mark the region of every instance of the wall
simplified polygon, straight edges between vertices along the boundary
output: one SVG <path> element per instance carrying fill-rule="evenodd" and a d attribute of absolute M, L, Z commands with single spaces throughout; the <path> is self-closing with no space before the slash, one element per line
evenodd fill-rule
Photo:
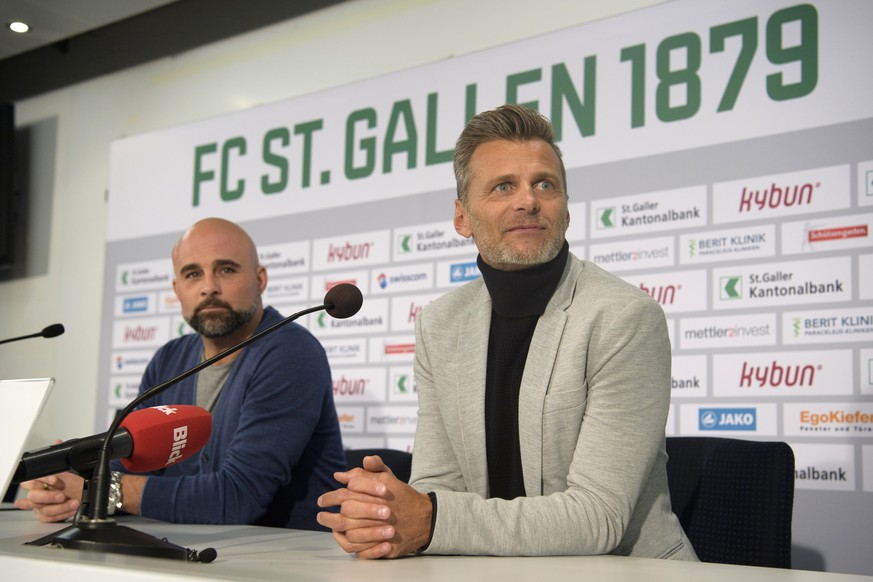
<path fill-rule="evenodd" d="M 47 122 L 56 124 L 56 142 L 33 143 L 32 164 L 55 158 L 55 166 L 39 170 L 54 174 L 53 191 L 40 194 L 51 199 L 51 218 L 38 234 L 48 238 L 48 272 L 0 284 L 0 319 L 4 338 L 35 332 L 54 322 L 62 322 L 68 331 L 52 341 L 39 338 L 4 347 L 0 355 L 0 378 L 55 377 L 56 387 L 30 439 L 37 446 L 94 431 L 105 245 L 105 199 L 109 178 L 109 144 L 114 138 L 161 129 L 333 87 L 487 48 L 661 2 L 653 0 L 622 0 L 606 4 L 553 0 L 538 3 L 535 19 L 528 10 L 507 11 L 505 1 L 488 0 L 471 3 L 458 0 L 357 0 L 180 55 L 14 104 L 19 128 Z M 31 231 L 43 226 L 38 216 Z"/>

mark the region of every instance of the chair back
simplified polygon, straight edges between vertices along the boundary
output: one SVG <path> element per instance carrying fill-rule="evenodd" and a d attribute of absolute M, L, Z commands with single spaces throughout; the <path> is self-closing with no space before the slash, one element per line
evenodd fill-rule
<path fill-rule="evenodd" d="M 357 467 L 361 467 L 365 456 L 378 455 L 399 480 L 408 483 L 410 477 L 411 467 L 412 453 L 404 451 L 391 449 L 372 448 L 368 449 L 349 449 L 345 450 L 347 466 L 350 469 Z"/>
<path fill-rule="evenodd" d="M 765 442 L 713 437 L 668 437 L 666 441 L 668 484 L 673 508 L 700 559 L 709 562 L 787 568 L 791 568 L 791 533 L 794 492 L 794 454 L 785 442 Z"/>

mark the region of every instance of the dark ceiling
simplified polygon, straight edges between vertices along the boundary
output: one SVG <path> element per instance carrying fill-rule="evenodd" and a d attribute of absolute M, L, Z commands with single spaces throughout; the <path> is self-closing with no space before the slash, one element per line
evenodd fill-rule
<path fill-rule="evenodd" d="M 292 18 L 349 0 L 178 0 L 144 13 L 38 48 L 0 60 L 0 103 L 17 101 L 154 60 L 180 53 L 204 45 Z"/>

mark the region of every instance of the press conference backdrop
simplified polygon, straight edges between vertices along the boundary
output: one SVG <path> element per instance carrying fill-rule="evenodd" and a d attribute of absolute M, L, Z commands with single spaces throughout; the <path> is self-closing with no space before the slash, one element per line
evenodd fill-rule
<path fill-rule="evenodd" d="M 288 314 L 319 303 L 331 285 L 351 281 L 365 292 L 362 312 L 347 321 L 316 313 L 299 320 L 322 341 L 331 363 L 336 404 L 346 446 L 412 449 L 416 420 L 416 391 L 413 369 L 415 315 L 434 298 L 479 276 L 474 245 L 456 234 L 451 222 L 455 192 L 450 158 L 454 141 L 472 114 L 508 101 L 533 106 L 553 121 L 568 171 L 571 223 L 567 236 L 573 252 L 610 270 L 657 299 L 667 315 L 673 349 L 672 403 L 666 432 L 672 435 L 710 435 L 788 441 L 796 453 L 798 497 L 795 538 L 799 551 L 812 555 L 829 544 L 873 546 L 873 284 L 873 82 L 867 61 L 873 53 L 873 2 L 752 1 L 717 3 L 681 1 L 359 83 L 171 129 L 117 140 L 111 149 L 101 381 L 106 396 L 98 401 L 98 418 L 107 420 L 136 394 L 142 372 L 156 348 L 189 330 L 172 291 L 170 249 L 182 231 L 198 219 L 219 215 L 237 221 L 253 235 L 270 277 L 264 300 Z M 859 551 L 860 569 L 873 573 L 873 556 Z"/>

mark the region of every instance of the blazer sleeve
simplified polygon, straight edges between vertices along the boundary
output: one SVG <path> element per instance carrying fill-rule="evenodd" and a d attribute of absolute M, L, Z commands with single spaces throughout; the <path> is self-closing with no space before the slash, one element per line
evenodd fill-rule
<path fill-rule="evenodd" d="M 665 509 L 652 507 L 660 502 L 666 483 L 653 487 L 648 481 L 663 446 L 665 424 L 669 406 L 671 350 L 664 315 L 658 304 L 637 291 L 587 303 L 580 322 L 567 324 L 558 353 L 555 374 L 561 374 L 569 356 L 585 369 L 579 386 L 551 386 L 542 411 L 526 411 L 522 414 L 543 414 L 543 457 L 553 456 L 548 434 L 560 435 L 563 426 L 571 426 L 569 464 L 551 469 L 566 472 L 566 488 L 546 494 L 531 493 L 513 500 L 491 499 L 465 491 L 455 455 L 449 448 L 449 435 L 440 432 L 444 426 L 435 402 L 436 391 L 429 377 L 427 345 L 419 342 L 416 349 L 416 374 L 423 374 L 419 383 L 420 413 L 414 460 L 422 448 L 428 472 L 415 487 L 436 491 L 438 512 L 428 554 L 510 555 L 590 555 L 614 552 L 628 553 L 648 513 Z"/>

